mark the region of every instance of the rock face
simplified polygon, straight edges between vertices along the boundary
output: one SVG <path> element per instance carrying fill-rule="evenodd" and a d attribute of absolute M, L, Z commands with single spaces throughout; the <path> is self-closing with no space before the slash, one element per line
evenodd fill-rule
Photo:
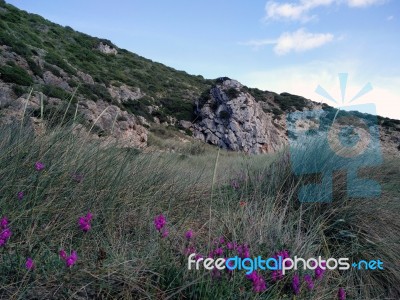
<path fill-rule="evenodd" d="M 101 136 L 106 136 L 110 139 L 115 140 L 125 147 L 135 147 L 142 148 L 147 145 L 147 130 L 139 124 L 139 122 L 134 115 L 122 110 L 118 107 L 101 100 L 96 102 L 90 100 L 86 100 L 79 103 L 79 111 L 90 124 L 94 124 L 94 130 Z"/>
<path fill-rule="evenodd" d="M 119 52 L 116 49 L 109 45 L 102 42 L 97 46 L 97 50 L 98 50 L 103 53 L 106 54 L 116 55 Z"/>
<path fill-rule="evenodd" d="M 238 82 L 234 80 L 225 80 L 211 89 L 208 99 L 197 101 L 197 115 L 199 121 L 192 125 L 193 135 L 196 138 L 225 149 L 255 154 L 270 152 L 274 152 L 286 144 L 287 139 L 286 135 L 277 129 L 274 123 L 272 116 L 264 112 L 261 106 L 249 93 L 242 91 L 243 86 Z M 186 128 L 189 124 L 182 124 Z"/>
<path fill-rule="evenodd" d="M 130 100 L 136 100 L 142 98 L 144 95 L 140 90 L 139 88 L 132 88 L 126 85 L 123 85 L 119 87 L 111 86 L 108 90 L 110 94 L 118 103 L 122 103 L 126 102 Z"/>

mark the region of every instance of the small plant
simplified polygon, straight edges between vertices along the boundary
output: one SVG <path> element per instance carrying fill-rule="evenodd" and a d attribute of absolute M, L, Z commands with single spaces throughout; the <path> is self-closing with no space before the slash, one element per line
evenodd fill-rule
<path fill-rule="evenodd" d="M 228 97 L 229 99 L 233 99 L 238 97 L 240 94 L 240 93 L 237 89 L 233 88 L 229 88 L 229 89 L 225 91 L 225 93 Z"/>

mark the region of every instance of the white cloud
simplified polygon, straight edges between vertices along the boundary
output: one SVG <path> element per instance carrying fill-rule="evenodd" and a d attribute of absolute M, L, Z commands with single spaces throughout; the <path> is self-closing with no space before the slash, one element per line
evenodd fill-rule
<path fill-rule="evenodd" d="M 353 7 L 364 7 L 379 4 L 381 4 L 385 1 L 383 0 L 347 0 L 347 2 L 348 6 Z"/>
<path fill-rule="evenodd" d="M 304 28 L 302 28 L 294 32 L 286 32 L 281 35 L 278 39 L 274 40 L 269 39 L 259 40 L 252 40 L 241 44 L 253 47 L 255 49 L 259 48 L 266 45 L 275 45 L 274 50 L 276 54 L 280 55 L 284 55 L 289 53 L 293 51 L 296 52 L 301 52 L 309 50 L 320 47 L 334 40 L 334 35 L 330 33 L 311 33 L 307 32 Z"/>
<path fill-rule="evenodd" d="M 323 46 L 323 45 L 332 41 L 334 37 L 333 34 L 327 33 L 311 33 L 307 32 L 303 29 L 300 29 L 292 33 L 284 33 L 278 38 L 276 46 L 274 47 L 274 51 L 279 55 L 283 55 L 288 53 L 292 51 L 300 52 L 309 50 Z"/>
<path fill-rule="evenodd" d="M 365 7 L 373 5 L 381 4 L 387 1 L 385 0 L 301 0 L 297 3 L 289 2 L 284 3 L 271 0 L 267 2 L 265 7 L 266 13 L 265 19 L 268 20 L 272 19 L 279 20 L 283 19 L 301 21 L 306 22 L 314 17 L 308 14 L 314 9 L 318 7 L 325 6 L 329 6 L 333 4 L 346 4 L 347 6 L 356 8 L 359 7 Z"/>

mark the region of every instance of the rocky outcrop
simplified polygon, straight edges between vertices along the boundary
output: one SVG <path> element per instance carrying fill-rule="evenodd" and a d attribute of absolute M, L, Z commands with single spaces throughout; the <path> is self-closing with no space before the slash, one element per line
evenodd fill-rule
<path fill-rule="evenodd" d="M 228 79 L 218 84 L 210 90 L 208 99 L 204 99 L 197 101 L 197 115 L 199 120 L 188 128 L 193 131 L 193 136 L 198 139 L 220 147 L 226 149 L 256 154 L 261 153 L 273 152 L 281 148 L 286 143 L 287 138 L 284 132 L 278 130 L 274 124 L 272 116 L 264 112 L 260 104 L 248 93 L 243 91 L 243 87 L 238 81 Z M 188 127 L 188 123 L 180 124 L 184 127 Z"/>
<path fill-rule="evenodd" d="M 103 53 L 106 54 L 116 55 L 118 52 L 115 48 L 109 45 L 102 42 L 101 41 L 97 47 L 97 51 L 98 50 Z"/>
<path fill-rule="evenodd" d="M 79 103 L 78 110 L 80 113 L 89 124 L 93 126 L 94 131 L 101 136 L 105 136 L 109 139 L 116 140 L 117 142 L 125 147 L 135 147 L 142 148 L 147 145 L 147 130 L 139 124 L 139 122 L 135 116 L 125 111 L 123 111 L 118 107 L 101 100 L 96 102 L 90 100 L 86 100 Z"/>
<path fill-rule="evenodd" d="M 139 88 L 133 88 L 126 85 L 122 85 L 119 87 L 111 86 L 108 90 L 111 96 L 119 103 L 124 103 L 130 100 L 136 100 L 142 98 L 144 95 Z"/>

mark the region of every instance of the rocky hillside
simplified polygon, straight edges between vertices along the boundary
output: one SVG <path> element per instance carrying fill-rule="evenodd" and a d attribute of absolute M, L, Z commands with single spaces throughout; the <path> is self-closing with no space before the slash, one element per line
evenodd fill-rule
<path fill-rule="evenodd" d="M 28 115 L 31 126 L 38 133 L 43 126 L 49 126 L 72 119 L 77 122 L 82 130 L 91 130 L 95 135 L 105 139 L 116 139 L 126 146 L 146 147 L 149 132 L 162 126 L 185 134 L 187 140 L 197 139 L 227 149 L 252 153 L 274 152 L 287 143 L 285 116 L 288 112 L 320 108 L 318 104 L 302 97 L 285 93 L 279 94 L 246 87 L 236 81 L 225 77 L 214 80 L 209 80 L 167 67 L 120 48 L 108 40 L 92 37 L 76 31 L 69 27 L 62 27 L 39 16 L 22 11 L 0 0 L 0 123 L 20 122 L 22 117 Z M 388 152 L 399 154 L 400 140 L 400 121 L 379 118 L 383 134 L 381 138 Z M 323 109 L 332 109 L 324 104 Z"/>

